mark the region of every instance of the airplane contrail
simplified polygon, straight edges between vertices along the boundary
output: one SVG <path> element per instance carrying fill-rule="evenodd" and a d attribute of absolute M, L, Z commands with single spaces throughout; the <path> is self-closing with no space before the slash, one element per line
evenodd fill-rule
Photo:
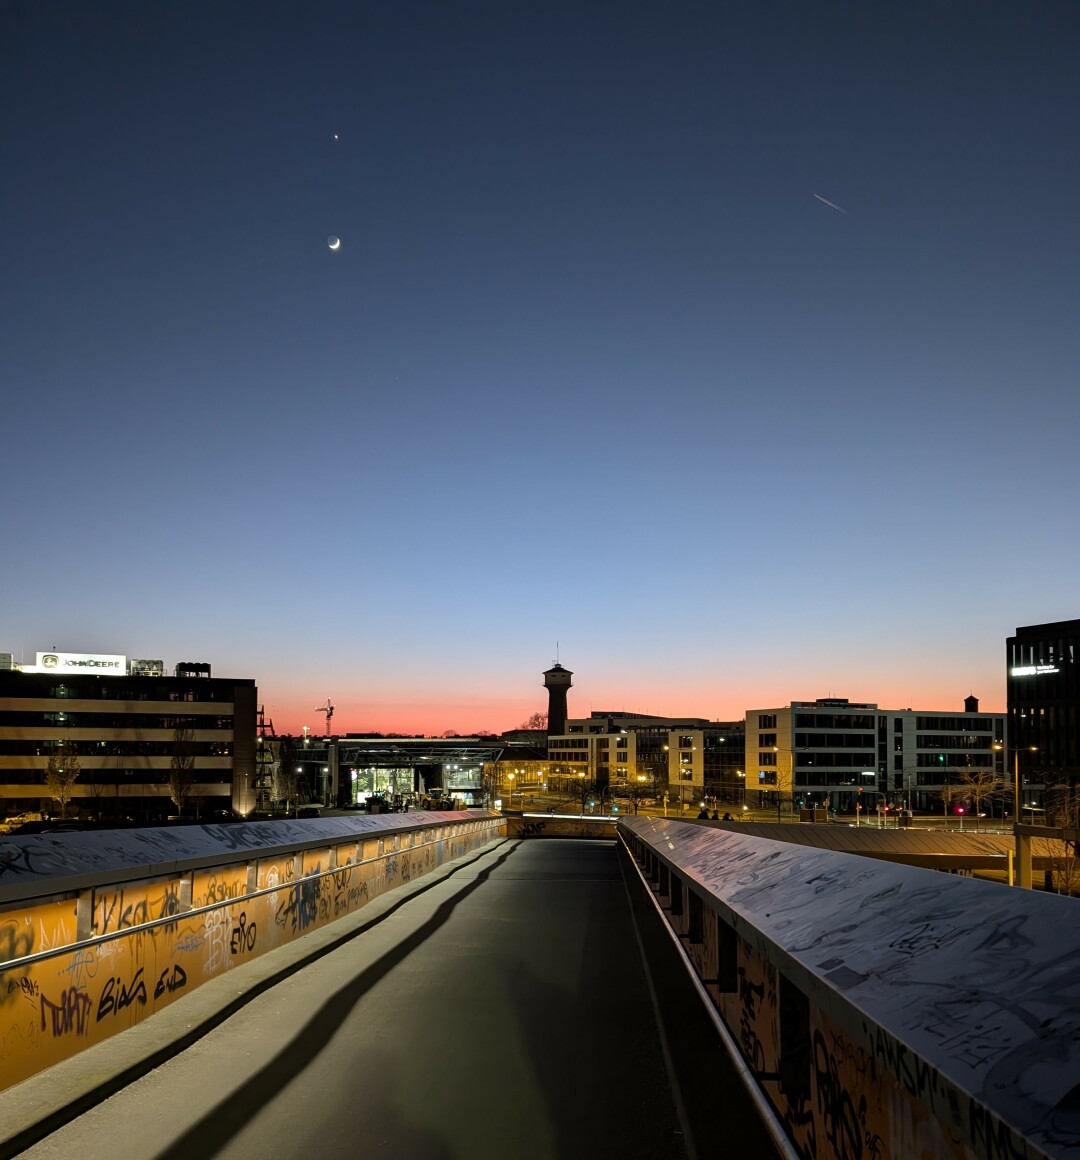
<path fill-rule="evenodd" d="M 843 214 L 847 215 L 848 211 L 842 207 L 815 193 L 812 196 L 824 204 Z"/>

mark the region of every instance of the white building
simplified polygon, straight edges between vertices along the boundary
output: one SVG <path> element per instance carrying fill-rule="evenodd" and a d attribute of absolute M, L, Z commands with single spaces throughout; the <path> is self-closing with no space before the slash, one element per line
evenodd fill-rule
<path fill-rule="evenodd" d="M 853 703 L 841 698 L 826 698 L 773 708 L 746 711 L 746 788 L 749 801 L 764 806 L 783 805 L 783 809 L 819 805 L 847 814 L 875 814 L 884 809 L 903 808 L 940 813 L 949 799 L 960 810 L 973 784 L 1003 778 L 1002 749 L 1005 715 L 979 713 L 977 698 L 968 697 L 963 712 L 881 709 L 874 703 Z"/>

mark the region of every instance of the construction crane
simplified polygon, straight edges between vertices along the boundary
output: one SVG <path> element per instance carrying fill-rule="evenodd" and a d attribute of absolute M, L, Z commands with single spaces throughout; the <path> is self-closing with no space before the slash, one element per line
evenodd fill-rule
<path fill-rule="evenodd" d="M 316 711 L 325 714 L 325 736 L 330 737 L 330 726 L 334 711 L 334 706 L 328 697 L 328 699 L 325 705 L 316 707 Z"/>

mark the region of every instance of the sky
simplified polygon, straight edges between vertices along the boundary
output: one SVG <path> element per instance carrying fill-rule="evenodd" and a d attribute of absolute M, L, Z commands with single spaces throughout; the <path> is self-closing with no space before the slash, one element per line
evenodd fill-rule
<path fill-rule="evenodd" d="M 253 677 L 278 732 L 320 731 L 328 697 L 340 731 L 504 731 L 547 705 L 541 674 L 556 658 L 574 673 L 570 715 L 616 709 L 732 720 L 751 709 L 834 695 L 895 708 L 1004 708 L 1005 639 L 1017 626 L 1078 617 L 1080 201 L 1080 8 L 1070 2 L 641 3 L 636 0 L 402 0 L 78 3 L 8 0 L 0 14 L 0 358 L 4 564 L 0 572 L 0 648 L 29 663 L 44 648 L 212 663 L 214 676 Z"/>

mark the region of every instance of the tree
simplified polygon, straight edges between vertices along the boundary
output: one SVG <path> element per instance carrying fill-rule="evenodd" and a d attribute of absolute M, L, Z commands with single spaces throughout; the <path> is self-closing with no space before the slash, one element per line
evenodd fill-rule
<path fill-rule="evenodd" d="M 79 775 L 81 767 L 74 744 L 70 741 L 64 743 L 50 755 L 46 773 L 46 785 L 52 798 L 60 804 L 61 820 L 66 816 L 66 806 L 72 795 L 72 787 Z"/>
<path fill-rule="evenodd" d="M 990 769 L 967 769 L 960 772 L 958 776 L 958 787 L 962 792 L 963 796 L 972 802 L 977 829 L 984 805 L 1000 796 L 1004 787 L 1004 782 L 1001 776 Z"/>
<path fill-rule="evenodd" d="M 173 751 L 167 783 L 170 797 L 176 807 L 178 813 L 182 815 L 194 784 L 194 730 L 186 723 L 178 723 L 173 731 Z"/>
<path fill-rule="evenodd" d="M 580 803 L 580 813 L 584 815 L 586 805 L 590 800 L 594 800 L 597 790 L 597 783 L 583 776 L 572 779 L 572 788 L 571 797 Z"/>
<path fill-rule="evenodd" d="M 1075 841 L 1041 838 L 1033 841 L 1033 853 L 1053 859 L 1052 870 L 1047 871 L 1047 887 L 1069 895 L 1076 893 L 1080 890 L 1080 864 Z M 1080 786 L 1069 782 L 1048 785 L 1044 794 L 1047 825 L 1071 829 L 1080 828 Z"/>
<path fill-rule="evenodd" d="M 637 815 L 643 799 L 655 796 L 655 788 L 651 778 L 643 772 L 639 772 L 630 776 L 627 782 L 626 791 L 631 803 L 633 814 Z"/>
<path fill-rule="evenodd" d="M 297 758 L 292 736 L 285 736 L 278 741 L 278 758 L 272 769 L 272 797 L 275 802 L 284 801 L 288 812 L 289 802 L 296 799 L 298 791 Z"/>
<path fill-rule="evenodd" d="M 941 800 L 943 804 L 943 812 L 948 816 L 952 802 L 963 799 L 966 795 L 966 790 L 964 786 L 954 783 L 947 782 L 942 784 L 937 791 L 937 795 Z"/>
<path fill-rule="evenodd" d="M 545 748 L 547 743 L 547 715 L 536 711 L 516 728 L 519 733 L 528 735 L 527 742 L 532 745 L 539 748 Z"/>

